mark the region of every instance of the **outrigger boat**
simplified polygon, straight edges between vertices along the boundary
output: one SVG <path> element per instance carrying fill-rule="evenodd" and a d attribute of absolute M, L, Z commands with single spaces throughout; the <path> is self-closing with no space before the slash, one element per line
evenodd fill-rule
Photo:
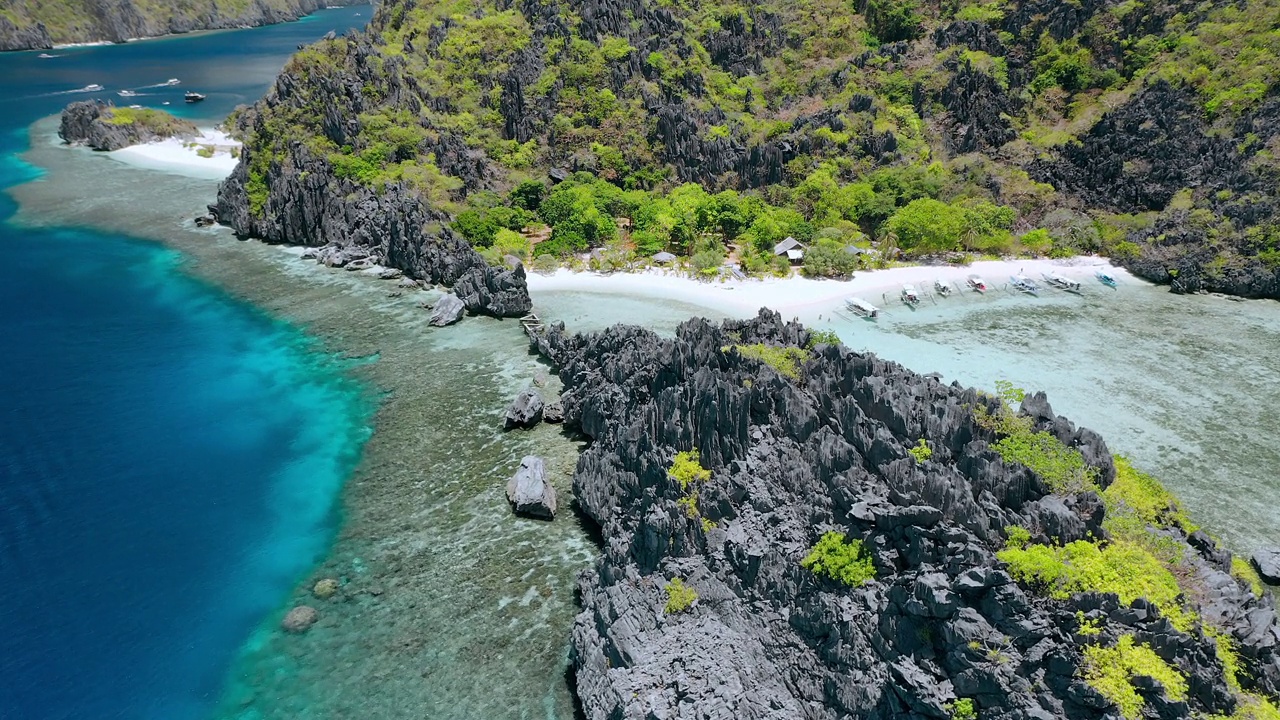
<path fill-rule="evenodd" d="M 1020 275 L 1016 275 L 1010 277 L 1010 284 L 1012 288 L 1018 291 L 1033 295 L 1038 295 L 1039 287 L 1033 283 L 1030 279 Z"/>
<path fill-rule="evenodd" d="M 1081 291 L 1081 284 L 1077 281 L 1072 280 L 1057 273 L 1047 273 L 1042 275 L 1046 283 L 1053 287 L 1069 292 L 1078 293 Z"/>
<path fill-rule="evenodd" d="M 879 316 L 880 310 L 873 305 L 859 298 L 851 297 L 846 300 L 846 308 L 854 314 L 869 320 L 877 320 Z"/>
<path fill-rule="evenodd" d="M 985 293 L 988 289 L 988 287 L 984 280 L 979 276 L 975 274 L 970 274 L 967 278 L 967 284 L 970 289 L 980 293 Z"/>
<path fill-rule="evenodd" d="M 934 281 L 934 287 L 938 294 L 945 297 L 949 296 L 952 291 L 952 287 L 949 282 L 948 282 L 940 278 Z"/>
<path fill-rule="evenodd" d="M 918 293 L 912 284 L 904 284 L 900 293 L 900 298 L 903 303 L 913 308 L 920 303 L 920 298 Z"/>
<path fill-rule="evenodd" d="M 1095 271 L 1095 276 L 1100 282 L 1109 287 L 1116 288 L 1118 284 L 1115 278 L 1104 270 L 1099 269 Z"/>

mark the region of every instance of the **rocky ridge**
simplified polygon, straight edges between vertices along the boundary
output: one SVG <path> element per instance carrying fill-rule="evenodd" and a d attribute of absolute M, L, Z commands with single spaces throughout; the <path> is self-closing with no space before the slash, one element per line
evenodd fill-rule
<path fill-rule="evenodd" d="M 467 242 L 447 226 L 451 216 L 431 205 L 406 182 L 394 182 L 375 189 L 338 175 L 329 160 L 300 141 L 292 143 L 288 158 L 269 156 L 270 149 L 247 142 L 235 171 L 219 186 L 217 201 L 211 208 L 218 221 L 233 228 L 238 235 L 276 243 L 329 247 L 331 253 L 361 258 L 399 270 L 416 279 L 450 286 L 469 312 L 502 317 L 519 317 L 531 309 L 523 267 L 503 268 L 490 266 Z M 344 140 L 369 102 L 362 89 L 381 83 L 370 66 L 322 85 L 287 66 L 265 97 L 238 117 L 239 132 L 247 136 L 269 133 L 268 120 L 273 113 L 300 111 L 318 94 L 325 96 L 323 124 L 332 131 L 335 141 Z M 442 138 L 438 156 L 465 163 L 465 148 L 450 148 Z M 352 52 L 373 55 L 365 38 L 348 37 Z M 250 167 L 265 167 L 262 176 L 255 176 Z"/>
<path fill-rule="evenodd" d="M 995 399 L 832 344 L 813 347 L 794 381 L 729 347 L 753 343 L 805 347 L 813 339 L 805 328 L 764 310 L 757 319 L 715 326 L 698 318 L 682 325 L 673 340 L 622 325 L 591 335 L 568 336 L 560 324 L 532 340 L 564 380 L 565 422 L 593 439 L 572 479 L 576 501 L 603 532 L 604 556 L 579 580 L 583 609 L 574 628 L 572 653 L 577 689 L 587 718 L 948 718 L 959 699 L 969 700 L 984 718 L 1117 718 L 1115 706 L 1080 678 L 1084 647 L 1114 644 L 1122 634 L 1144 643 L 1186 679 L 1187 695 L 1178 700 L 1149 677 L 1133 679 L 1148 718 L 1234 712 L 1240 696 L 1228 686 L 1212 640 L 1199 629 L 1180 632 L 1151 604 L 1088 591 L 1055 601 L 1016 583 L 996 554 L 1010 525 L 1029 528 L 1035 541 L 1062 543 L 1104 535 L 1105 506 L 1094 492 L 1056 496 L 1030 468 L 1007 463 L 990 447 L 994 436 L 974 419 L 974 407 L 994 408 Z M 1187 573 L 1196 579 L 1199 616 L 1229 635 L 1238 646 L 1244 689 L 1274 697 L 1280 685 L 1279 631 L 1271 598 L 1258 597 L 1228 574 L 1232 557 L 1205 535 L 1168 532 L 1186 552 Z M 814 575 L 799 563 L 825 529 L 860 538 L 876 563 L 876 579 L 856 589 Z M 1117 475 L 1104 439 L 1054 414 L 1042 394 L 1026 398 L 1021 412 L 1083 456 L 1104 488 Z M 677 451 L 697 450 L 712 476 L 697 488 L 693 514 L 668 470 Z M 665 613 L 666 588 L 677 577 L 697 594 L 686 612 Z M 918 462 L 908 452 L 922 438 L 933 457 Z"/>
<path fill-rule="evenodd" d="M 112 115 L 116 110 L 115 106 L 92 100 L 72 102 L 62 111 L 60 119 L 59 136 L 67 144 L 80 144 L 102 151 L 112 151 L 139 144 L 175 137 L 195 137 L 201 135 L 198 127 L 192 123 L 155 110 L 147 111 L 155 116 L 163 118 L 163 122 L 153 123 L 138 120 L 122 123 L 111 122 Z"/>
<path fill-rule="evenodd" d="M 132 39 L 206 30 L 251 27 L 293 21 L 327 6 L 367 4 L 367 0 L 256 0 L 251 3 L 207 2 L 200 6 L 187 3 L 145 3 L 132 0 L 109 2 L 102 0 L 72 0 L 68 2 L 34 2 L 7 8 L 13 15 L 0 15 L 0 51 L 48 49 L 60 43 L 123 42 Z"/>

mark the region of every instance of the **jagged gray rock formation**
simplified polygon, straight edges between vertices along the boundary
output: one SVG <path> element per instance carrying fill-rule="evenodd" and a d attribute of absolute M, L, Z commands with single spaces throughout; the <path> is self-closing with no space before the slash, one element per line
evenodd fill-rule
<path fill-rule="evenodd" d="M 507 498 L 516 514 L 548 520 L 553 519 L 557 509 L 557 494 L 554 487 L 547 480 L 544 460 L 536 456 L 526 456 L 522 460 L 519 468 L 513 477 L 509 479 L 506 488 Z"/>
<path fill-rule="evenodd" d="M 0 51 L 48 49 L 56 43 L 121 42 L 131 39 L 206 30 L 258 26 L 296 20 L 325 6 L 366 4 L 367 0 L 256 0 L 245 5 L 242 11 L 224 15 L 214 3 L 140 3 L 136 0 L 63 0 L 55 13 L 42 13 L 39 2 L 30 3 L 36 7 L 10 7 L 12 18 L 0 15 Z"/>
<path fill-rule="evenodd" d="M 508 409 L 505 418 L 505 429 L 522 428 L 530 428 L 542 421 L 544 414 L 544 404 L 540 394 L 534 388 L 526 388 L 519 393 Z"/>
<path fill-rule="evenodd" d="M 194 123 L 174 117 L 169 118 L 162 132 L 146 124 L 138 122 L 119 124 L 106 122 L 103 112 L 110 113 L 114 106 L 93 100 L 69 103 L 63 111 L 60 118 L 59 137 L 67 144 L 82 144 L 99 151 L 112 151 L 139 144 L 172 137 L 195 137 L 200 135 L 200 131 Z"/>
<path fill-rule="evenodd" d="M 446 294 L 434 305 L 432 315 L 429 321 L 431 325 L 439 327 L 456 323 L 462 319 L 465 309 L 464 303 L 456 296 L 452 294 Z"/>
<path fill-rule="evenodd" d="M 1263 581 L 1272 585 L 1280 585 L 1280 549 L 1274 548 L 1265 548 L 1254 552 L 1250 559 L 1252 565 L 1258 572 Z"/>
<path fill-rule="evenodd" d="M 1179 632 L 1145 600 L 1123 606 L 1115 595 L 1085 593 L 1055 601 L 1020 588 L 996 557 L 1007 525 L 1024 525 L 1038 541 L 1068 542 L 1091 535 L 1103 537 L 1104 506 L 1094 492 L 1056 497 L 1034 471 L 1006 462 L 989 447 L 995 436 L 974 421 L 973 407 L 994 408 L 996 400 L 839 346 L 816 346 L 794 382 L 729 347 L 739 343 L 805 347 L 811 337 L 803 327 L 764 310 L 757 319 L 714 326 L 699 318 L 683 324 L 673 340 L 627 325 L 572 338 L 557 324 L 532 341 L 559 369 L 567 423 L 592 439 L 574 474 L 573 492 L 584 513 L 602 528 L 603 557 L 579 580 L 583 609 L 574 626 L 572 655 L 577 689 L 587 718 L 947 718 L 956 698 L 973 698 L 983 718 L 1114 718 L 1114 707 L 1079 677 L 1083 642 L 1114 642 L 1122 632 L 1148 645 L 1189 679 L 1186 702 L 1171 701 L 1154 681 L 1142 685 L 1150 709 L 1163 719 L 1232 711 L 1236 705 L 1210 637 Z M 1187 541 L 1187 566 L 1202 582 L 1201 614 L 1239 641 L 1246 688 L 1274 695 L 1280 683 L 1276 617 L 1270 598 L 1258 598 L 1224 571 L 1231 558 L 1206 536 Z M 877 578 L 858 589 L 844 586 L 802 569 L 799 561 L 829 528 L 862 540 L 874 559 Z M 1043 395 L 1031 395 L 1021 409 L 1041 428 L 1079 449 L 1105 486 L 1116 472 L 1103 438 L 1055 415 Z M 667 473 L 676 452 L 696 449 L 713 477 L 697 487 L 696 514 L 678 502 L 686 493 Z M 690 611 L 668 616 L 664 587 L 677 576 L 699 594 Z M 1089 640 L 1075 632 L 1082 618 L 1100 623 L 1101 634 Z M 933 457 L 919 463 L 907 452 L 923 438 Z"/>

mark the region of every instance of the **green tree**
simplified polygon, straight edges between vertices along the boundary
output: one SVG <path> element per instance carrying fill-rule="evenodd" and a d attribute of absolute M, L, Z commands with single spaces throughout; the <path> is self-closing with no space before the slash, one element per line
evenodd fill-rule
<path fill-rule="evenodd" d="M 929 198 L 920 198 L 899 209 L 886 223 L 886 230 L 896 236 L 899 247 L 905 251 L 917 254 L 924 254 L 949 251 L 958 249 L 967 218 L 963 209 Z"/>

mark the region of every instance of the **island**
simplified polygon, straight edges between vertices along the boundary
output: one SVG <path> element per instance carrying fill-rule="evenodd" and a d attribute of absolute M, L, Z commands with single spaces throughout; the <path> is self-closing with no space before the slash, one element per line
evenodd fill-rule
<path fill-rule="evenodd" d="M 252 3 L 233 0 L 214 0 L 203 4 L 131 0 L 109 3 L 99 3 L 86 0 L 42 0 L 38 2 L 8 3 L 0 13 L 0 51 L 48 49 L 65 44 L 103 42 L 119 43 L 134 39 L 207 30 L 257 26 L 296 20 L 323 7 L 367 4 L 368 0 L 256 0 Z"/>
<path fill-rule="evenodd" d="M 173 138 L 195 138 L 201 135 L 200 129 L 193 123 L 159 109 L 122 107 L 93 100 L 72 102 L 61 113 L 58 135 L 65 143 L 84 145 L 98 151 L 115 151 L 135 145 Z"/>

